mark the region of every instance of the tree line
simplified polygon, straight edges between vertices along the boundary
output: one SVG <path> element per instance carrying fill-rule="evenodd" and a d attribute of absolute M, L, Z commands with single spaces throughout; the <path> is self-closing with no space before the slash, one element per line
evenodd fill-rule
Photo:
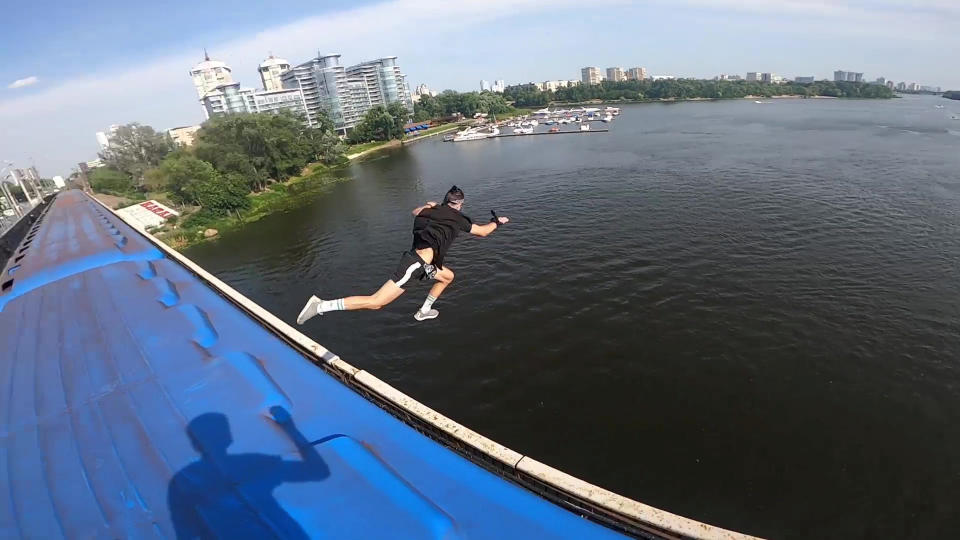
<path fill-rule="evenodd" d="M 476 113 L 503 114 L 511 113 L 513 109 L 503 95 L 488 91 L 460 93 L 450 90 L 446 90 L 436 96 L 422 95 L 419 100 L 414 106 L 414 121 L 421 121 L 451 117 L 458 113 L 468 118 L 473 117 Z"/>
<path fill-rule="evenodd" d="M 214 117 L 204 123 L 196 135 L 194 145 L 186 148 L 177 148 L 167 134 L 136 123 L 120 127 L 111 138 L 109 146 L 99 155 L 106 166 L 92 170 L 88 177 L 92 188 L 97 191 L 126 196 L 142 195 L 148 192 L 166 192 L 174 203 L 199 207 L 194 220 L 215 218 L 249 207 L 248 193 L 262 191 L 270 183 L 284 181 L 298 174 L 311 162 L 334 163 L 342 158 L 344 146 L 333 130 L 332 122 L 321 117 L 318 127 L 307 127 L 299 116 L 286 112 L 275 114 L 238 114 Z"/>
<path fill-rule="evenodd" d="M 663 79 L 647 80 L 606 81 L 593 85 L 578 85 L 550 91 L 540 91 L 532 84 L 510 86 L 505 89 L 504 98 L 521 107 L 545 106 L 552 102 L 581 102 L 593 100 L 613 101 L 622 100 L 649 100 L 702 98 L 711 99 L 797 95 L 807 97 L 822 96 L 856 98 L 892 98 L 894 93 L 887 86 L 875 84 L 848 82 L 818 81 L 811 83 L 768 83 L 740 80 Z"/>

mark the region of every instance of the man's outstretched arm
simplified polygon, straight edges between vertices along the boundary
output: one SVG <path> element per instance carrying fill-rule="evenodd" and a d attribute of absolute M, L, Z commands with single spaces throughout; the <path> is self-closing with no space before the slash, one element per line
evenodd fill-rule
<path fill-rule="evenodd" d="M 480 237 L 484 237 L 489 235 L 501 225 L 509 222 L 509 218 L 505 217 L 498 217 L 496 222 L 492 221 L 483 225 L 472 224 L 470 231 L 470 234 Z"/>

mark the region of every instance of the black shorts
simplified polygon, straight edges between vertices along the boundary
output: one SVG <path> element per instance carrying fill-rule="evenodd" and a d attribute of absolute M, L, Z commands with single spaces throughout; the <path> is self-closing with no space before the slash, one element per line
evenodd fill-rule
<path fill-rule="evenodd" d="M 396 269 L 391 278 L 398 287 L 403 287 L 411 278 L 422 279 L 425 277 L 434 278 L 436 274 L 436 269 L 433 265 L 427 264 L 423 260 L 416 252 L 411 250 L 403 253 Z"/>

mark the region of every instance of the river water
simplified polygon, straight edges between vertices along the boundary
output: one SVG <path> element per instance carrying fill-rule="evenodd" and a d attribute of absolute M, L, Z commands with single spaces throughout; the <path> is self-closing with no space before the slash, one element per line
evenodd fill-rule
<path fill-rule="evenodd" d="M 883 101 L 778 100 L 760 105 L 748 100 L 626 106 L 609 133 L 511 138 L 451 144 L 433 138 L 350 166 L 348 180 L 334 185 L 299 208 L 274 215 L 186 254 L 291 324 L 310 293 L 329 298 L 374 291 L 389 277 L 410 241 L 411 209 L 457 185 L 467 193 L 465 213 L 484 223 L 493 208 L 513 222 L 487 239 L 462 238 L 446 259 L 458 278 L 436 305 L 440 318 L 420 323 L 411 318 L 428 291 L 421 282 L 381 312 L 332 313 L 308 322 L 301 330 L 352 364 L 368 370 L 426 404 L 511 448 L 642 502 L 727 528 L 777 538 L 948 537 L 960 529 L 960 127 L 960 104 L 928 96 Z"/>

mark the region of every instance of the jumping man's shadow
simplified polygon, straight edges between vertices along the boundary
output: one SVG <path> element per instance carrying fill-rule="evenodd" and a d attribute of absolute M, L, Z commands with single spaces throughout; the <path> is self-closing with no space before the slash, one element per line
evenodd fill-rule
<path fill-rule="evenodd" d="M 196 417 L 188 425 L 186 430 L 194 448 L 201 454 L 200 459 L 184 467 L 169 482 L 168 505 L 177 538 L 308 538 L 306 532 L 275 500 L 272 491 L 284 482 L 321 481 L 329 476 L 329 468 L 314 448 L 296 428 L 288 412 L 281 407 L 272 407 L 271 412 L 278 425 L 293 440 L 301 455 L 303 461 L 284 461 L 281 456 L 255 453 L 228 454 L 227 449 L 233 442 L 228 419 L 222 413 L 206 413 Z"/>

